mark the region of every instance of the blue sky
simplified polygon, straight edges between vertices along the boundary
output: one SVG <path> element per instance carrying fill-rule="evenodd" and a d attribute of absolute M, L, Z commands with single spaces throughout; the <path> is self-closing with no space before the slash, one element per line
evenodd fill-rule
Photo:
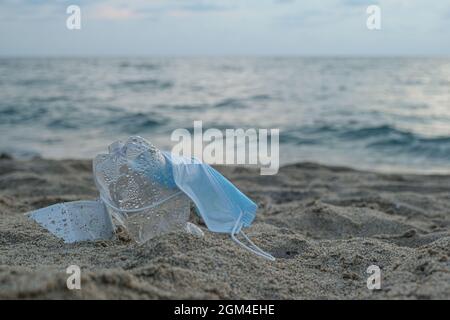
<path fill-rule="evenodd" d="M 39 1 L 23 0 L 0 0 L 0 55 L 203 55 L 408 55 L 450 55 L 450 1 L 446 0 L 217 0 L 212 1 L 190 0 L 68 0 Z M 381 7 L 382 30 L 372 32 L 366 28 L 366 7 L 375 3 Z M 66 28 L 66 7 L 72 4 L 80 5 L 82 30 L 71 31 Z"/>

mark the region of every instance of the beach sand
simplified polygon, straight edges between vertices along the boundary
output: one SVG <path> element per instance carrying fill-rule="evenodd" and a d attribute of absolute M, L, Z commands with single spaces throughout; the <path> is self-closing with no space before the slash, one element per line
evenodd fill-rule
<path fill-rule="evenodd" d="M 206 233 L 202 239 L 183 232 L 159 236 L 140 246 L 132 243 L 123 231 L 115 240 L 66 244 L 23 216 L 25 212 L 63 201 L 95 198 L 97 194 L 92 177 L 90 160 L 53 160 L 37 159 L 20 161 L 4 156 L 0 160 L 0 298 L 47 298 L 182 299 L 186 298 L 259 299 L 450 299 L 450 176 L 379 174 L 338 167 L 329 167 L 308 163 L 302 163 L 281 168 L 276 176 L 260 176 L 259 171 L 245 168 L 218 168 L 222 173 L 259 204 L 259 210 L 255 223 L 246 232 L 253 241 L 277 258 L 274 263 L 251 254 L 235 244 L 228 235 L 211 233 L 191 214 L 192 218 Z M 81 266 L 81 290 L 67 290 L 65 269 L 70 265 Z M 369 274 L 365 272 L 371 264 L 381 267 L 381 290 L 368 290 L 366 283 Z"/>

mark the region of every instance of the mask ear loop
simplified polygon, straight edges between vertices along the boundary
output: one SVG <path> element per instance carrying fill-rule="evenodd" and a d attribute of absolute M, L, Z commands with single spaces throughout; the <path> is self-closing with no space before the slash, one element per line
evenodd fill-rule
<path fill-rule="evenodd" d="M 240 216 L 237 221 L 232 230 L 231 235 L 232 240 L 234 241 L 241 246 L 251 252 L 255 254 L 271 261 L 275 261 L 275 259 L 273 256 L 259 248 L 258 246 L 254 244 L 242 230 L 239 231 L 243 236 L 250 244 L 252 246 L 248 246 L 239 240 L 238 240 L 236 236 L 238 228 L 241 229 L 242 227 L 241 219 L 243 214 L 241 210 Z"/>

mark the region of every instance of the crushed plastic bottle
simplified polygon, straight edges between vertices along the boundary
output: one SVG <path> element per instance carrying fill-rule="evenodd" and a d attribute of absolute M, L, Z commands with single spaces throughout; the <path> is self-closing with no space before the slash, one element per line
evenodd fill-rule
<path fill-rule="evenodd" d="M 106 211 L 104 204 L 100 201 L 72 201 L 74 202 L 59 203 L 27 213 L 29 217 L 58 237 L 63 239 L 67 243 L 71 243 L 80 241 L 105 239 L 111 239 L 114 234 L 114 227 L 112 223 L 110 215 Z"/>
<path fill-rule="evenodd" d="M 109 154 L 100 154 L 94 159 L 93 166 L 95 180 L 101 199 L 105 204 L 108 211 L 116 221 L 125 228 L 136 242 L 143 243 L 160 234 L 172 231 L 185 229 L 190 214 L 190 200 L 183 192 L 178 189 L 174 181 L 172 170 L 160 150 L 141 137 L 133 136 L 124 143 L 119 141 L 109 145 Z"/>
<path fill-rule="evenodd" d="M 204 236 L 204 232 L 197 226 L 194 224 L 190 222 L 187 222 L 185 226 L 185 231 L 189 233 L 190 234 L 194 235 L 196 237 L 200 238 Z"/>

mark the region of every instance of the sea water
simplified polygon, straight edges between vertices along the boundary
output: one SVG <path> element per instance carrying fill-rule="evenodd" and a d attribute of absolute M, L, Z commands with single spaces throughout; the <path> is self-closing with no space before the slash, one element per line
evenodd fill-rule
<path fill-rule="evenodd" d="M 175 144 L 170 139 L 171 132 L 178 128 L 192 129 L 194 120 L 202 120 L 204 128 L 216 128 L 223 130 L 230 128 L 280 128 L 280 163 L 284 164 L 305 161 L 383 171 L 450 172 L 450 58 L 318 58 L 310 57 L 146 58 L 0 58 L 0 151 L 18 157 L 89 158 L 106 149 L 110 142 L 131 135 L 141 135 L 162 149 L 169 149 Z"/>

